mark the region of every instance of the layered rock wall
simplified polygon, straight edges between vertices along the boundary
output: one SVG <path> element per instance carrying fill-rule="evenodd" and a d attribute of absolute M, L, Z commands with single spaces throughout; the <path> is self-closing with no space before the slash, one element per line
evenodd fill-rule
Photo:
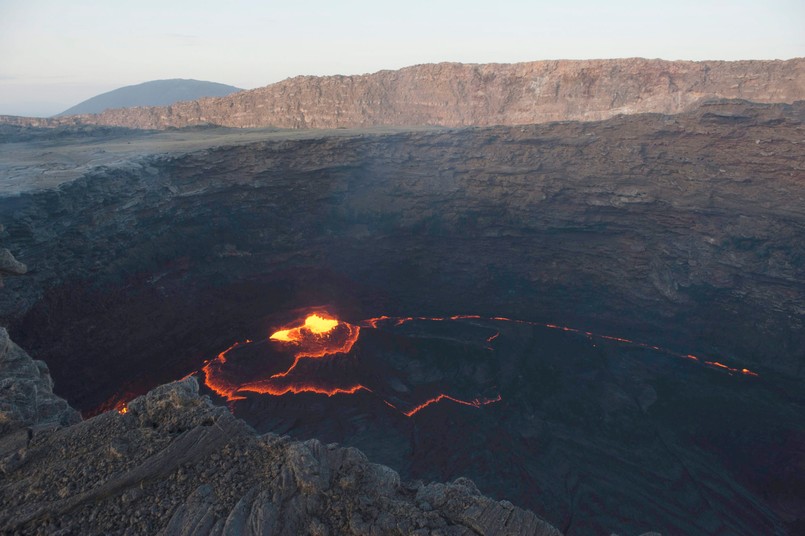
<path fill-rule="evenodd" d="M 805 58 L 782 61 L 671 61 L 632 58 L 624 59 L 571 61 L 563 60 L 508 64 L 471 64 L 447 63 L 419 65 L 398 70 L 351 76 L 300 76 L 264 87 L 227 96 L 179 103 L 172 106 L 107 110 L 101 114 L 49 119 L 0 117 L 0 122 L 38 126 L 84 123 L 150 129 L 210 124 L 242 128 L 271 126 L 285 128 L 349 128 L 382 125 L 424 125 L 459 126 L 515 125 L 567 120 L 602 120 L 616 115 L 646 112 L 678 113 L 707 98 L 737 98 L 760 102 L 791 102 L 805 98 Z"/>

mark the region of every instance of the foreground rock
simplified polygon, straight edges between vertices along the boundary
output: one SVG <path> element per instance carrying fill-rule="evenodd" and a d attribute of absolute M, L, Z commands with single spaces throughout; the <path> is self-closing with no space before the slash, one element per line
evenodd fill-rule
<path fill-rule="evenodd" d="M 27 266 L 23 263 L 19 262 L 9 250 L 5 248 L 0 248 L 0 288 L 3 288 L 3 275 L 24 275 L 27 271 Z M 4 231 L 4 226 L 0 224 L 0 233 Z"/>
<path fill-rule="evenodd" d="M 129 405 L 126 414 L 110 412 L 73 426 L 31 436 L 30 440 L 2 443 L 2 483 L 0 487 L 0 530 L 30 534 L 163 534 L 168 535 L 325 534 L 525 534 L 559 536 L 559 532 L 530 512 L 482 496 L 473 483 L 463 478 L 447 484 L 402 483 L 396 471 L 369 462 L 360 451 L 315 441 L 298 442 L 271 434 L 260 436 L 224 408 L 213 406 L 207 397 L 199 397 L 195 378 L 157 388 Z M 74 413 L 55 419 L 63 425 L 75 419 Z M 26 416 L 20 423 L 41 422 L 41 418 Z"/>
<path fill-rule="evenodd" d="M 648 112 L 680 113 L 706 98 L 738 98 L 761 102 L 790 102 L 805 98 L 805 58 L 782 61 L 670 61 L 631 58 L 627 59 L 543 61 L 511 64 L 470 64 L 448 63 L 419 65 L 398 70 L 351 76 L 297 77 L 264 87 L 219 98 L 210 98 L 178 103 L 172 106 L 114 109 L 95 115 L 81 115 L 51 119 L 0 117 L 0 121 L 33 126 L 52 126 L 77 123 L 160 129 L 205 124 L 250 128 L 268 126 L 288 128 L 351 128 L 378 125 L 427 125 L 460 126 L 518 125 L 563 120 L 602 120 L 616 115 Z"/>
<path fill-rule="evenodd" d="M 10 339 L 5 328 L 0 327 L 0 428 L 1 442 L 21 429 L 31 428 L 35 429 L 68 425 L 80 421 L 80 415 L 61 398 L 52 393 L 53 383 L 47 367 L 43 361 L 33 360 L 18 346 Z"/>

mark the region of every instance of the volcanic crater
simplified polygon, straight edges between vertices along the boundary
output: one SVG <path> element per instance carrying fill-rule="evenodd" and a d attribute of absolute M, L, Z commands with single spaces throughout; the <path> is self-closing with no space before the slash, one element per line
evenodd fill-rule
<path fill-rule="evenodd" d="M 805 447 L 802 381 L 805 376 L 805 205 L 801 196 L 804 104 L 765 105 L 716 100 L 684 114 L 617 117 L 602 122 L 388 132 L 350 131 L 299 138 L 273 134 L 265 139 L 138 156 L 92 170 L 62 184 L 0 196 L 5 245 L 32 268 L 28 276 L 7 280 L 0 311 L 15 341 L 49 365 L 58 393 L 88 416 L 113 408 L 124 411 L 130 399 L 164 383 L 194 374 L 208 393 L 258 430 L 351 445 L 412 479 L 443 480 L 467 475 L 487 494 L 532 510 L 567 534 L 623 532 L 774 534 L 805 527 L 802 461 Z M 149 134 L 120 132 L 121 139 L 147 144 Z M 61 141 L 65 147 L 89 143 L 80 132 Z"/>

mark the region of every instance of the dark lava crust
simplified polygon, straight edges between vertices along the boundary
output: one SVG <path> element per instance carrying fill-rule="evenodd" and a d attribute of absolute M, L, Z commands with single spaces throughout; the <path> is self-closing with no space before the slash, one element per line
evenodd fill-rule
<path fill-rule="evenodd" d="M 513 329 L 504 371 L 487 372 L 504 396 L 501 403 L 479 409 L 444 406 L 378 430 L 376 415 L 347 399 L 322 400 L 250 398 L 243 415 L 264 431 L 277 430 L 302 438 L 321 437 L 362 448 L 372 459 L 393 465 L 406 478 L 472 477 L 484 492 L 533 510 L 567 533 L 634 532 L 769 534 L 801 531 L 805 509 L 803 379 L 805 375 L 805 300 L 804 103 L 777 106 L 715 101 L 690 114 L 619 117 L 603 122 L 342 136 L 218 146 L 194 152 L 142 157 L 125 166 L 98 168 L 56 189 L 0 198 L 4 245 L 32 270 L 25 278 L 8 279 L 0 301 L 0 315 L 19 344 L 49 365 L 59 393 L 84 412 L 118 395 L 135 395 L 194 370 L 236 340 L 265 338 L 269 329 L 290 321 L 289 311 L 320 304 L 349 322 L 380 315 L 447 316 L 466 313 L 567 325 L 694 354 L 757 372 L 760 378 L 746 378 L 656 357 L 648 351 L 545 333 L 534 327 Z M 305 417 L 310 406 L 332 418 Z M 462 430 L 470 438 L 460 441 L 444 431 Z M 485 462 L 489 452 L 512 455 Z"/>

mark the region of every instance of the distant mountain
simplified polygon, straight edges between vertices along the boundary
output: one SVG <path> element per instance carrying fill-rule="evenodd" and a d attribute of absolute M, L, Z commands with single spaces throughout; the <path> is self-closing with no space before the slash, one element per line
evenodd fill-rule
<path fill-rule="evenodd" d="M 120 88 L 95 96 L 72 107 L 58 115 L 96 114 L 108 109 L 135 107 L 135 106 L 167 106 L 177 102 L 194 100 L 205 97 L 222 97 L 242 90 L 229 85 L 212 82 L 189 79 L 168 79 L 151 81 Z"/>

